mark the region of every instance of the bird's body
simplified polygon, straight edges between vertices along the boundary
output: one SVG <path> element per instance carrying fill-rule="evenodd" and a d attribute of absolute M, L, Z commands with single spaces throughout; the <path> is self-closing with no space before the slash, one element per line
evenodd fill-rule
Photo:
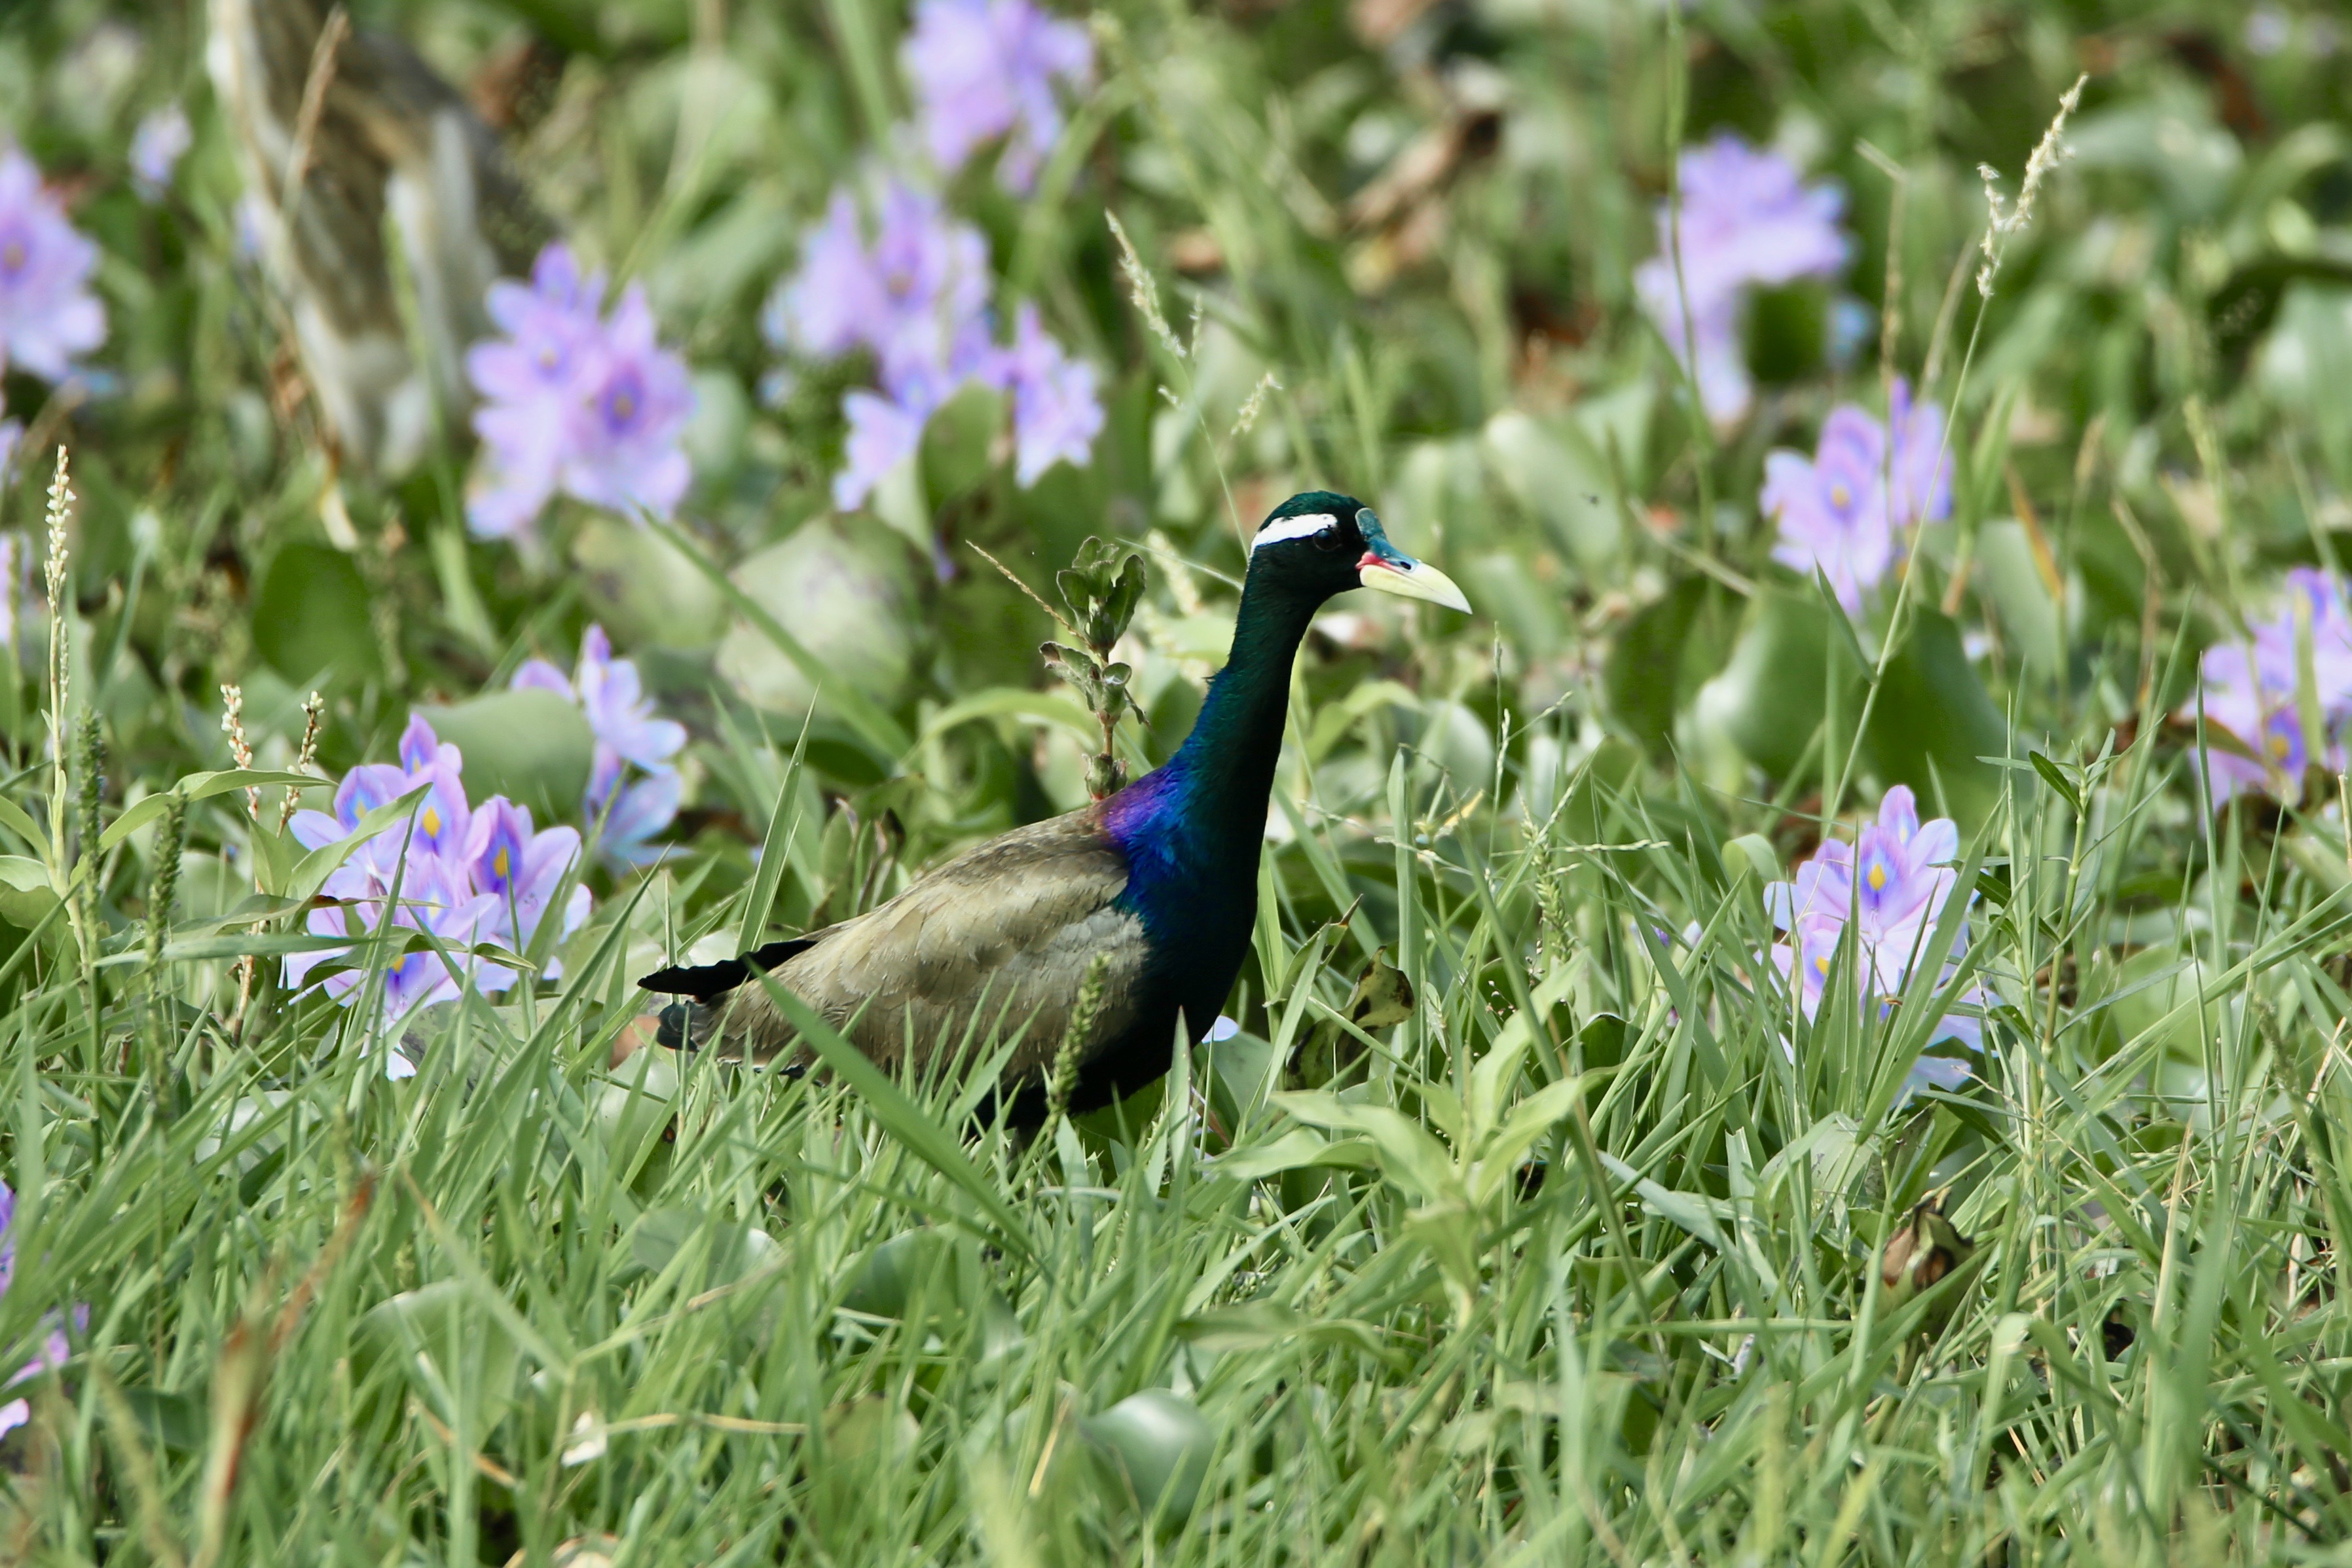
<path fill-rule="evenodd" d="M 317 0 L 208 0 L 207 71 L 233 129 L 247 192 L 262 216 L 261 256 L 283 289 L 306 376 L 343 454 L 362 465 L 395 476 L 415 464 L 431 434 L 436 412 L 462 404 L 462 350 L 488 329 L 484 296 L 500 274 L 525 274 L 547 228 L 488 131 L 452 87 L 396 37 L 359 29 L 326 41 L 327 8 Z M 306 99 L 316 95 L 315 120 L 303 138 Z"/>
<path fill-rule="evenodd" d="M 1332 592 L 1393 575 L 1402 594 L 1460 605 L 1452 583 L 1389 547 L 1370 512 L 1343 497 L 1311 492 L 1283 505 L 1263 528 L 1237 617 L 1232 657 L 1213 685 L 1192 734 L 1169 762 L 1098 803 L 995 838 L 936 869 L 885 904 L 848 921 L 710 967 L 665 970 L 642 983 L 715 1008 L 709 1020 L 722 1052 L 768 1061 L 793 1049 L 794 1033 L 761 985 L 745 984 L 756 967 L 810 1006 L 877 1061 L 895 1066 L 911 1051 L 926 1069 L 936 1054 L 1021 1037 L 1005 1071 L 1022 1120 L 1043 1105 L 1037 1084 L 1061 1046 L 1090 965 L 1102 955 L 1101 1001 L 1078 1048 L 1073 1110 L 1104 1104 L 1165 1072 L 1179 1030 L 1195 1040 L 1209 1031 L 1246 956 L 1255 916 L 1259 848 L 1282 736 L 1293 656 L 1315 611 Z M 1294 529 L 1322 518 L 1333 538 Z"/>

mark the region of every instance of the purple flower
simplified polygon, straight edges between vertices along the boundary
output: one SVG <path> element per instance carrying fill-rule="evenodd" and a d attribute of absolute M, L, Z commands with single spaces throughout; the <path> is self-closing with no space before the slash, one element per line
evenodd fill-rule
<path fill-rule="evenodd" d="M 1769 454 L 1759 507 L 1777 521 L 1779 536 L 1772 558 L 1806 575 L 1819 568 L 1849 613 L 1859 612 L 1864 591 L 1883 579 L 1895 553 L 1885 491 L 1885 433 L 1879 424 L 1858 408 L 1841 404 L 1825 421 L 1813 458 L 1783 450 Z"/>
<path fill-rule="evenodd" d="M 2289 572 L 2285 600 L 2275 615 L 2252 625 L 2250 638 L 2208 648 L 2200 660 L 2200 695 L 2179 710 L 2180 718 L 2194 723 L 2200 702 L 2207 727 L 2225 731 L 2248 754 L 2210 747 L 2203 751 L 2210 794 L 2217 806 L 2248 789 L 2293 801 L 2300 799 L 2305 769 L 2315 760 L 2332 773 L 2347 766 L 2342 730 L 2352 715 L 2352 621 L 2342 583 L 2328 574 L 2304 567 Z M 2302 716 L 2299 610 L 2307 616 L 2314 695 L 2325 733 L 2315 738 L 2306 734 Z"/>
<path fill-rule="evenodd" d="M 1942 409 L 1933 402 L 1914 404 L 1908 382 L 1897 377 L 1892 388 L 1888 429 L 1892 439 L 1890 521 L 1896 528 L 1948 518 L 1952 507 L 1952 464 L 1945 447 L 1945 424 Z"/>
<path fill-rule="evenodd" d="M 592 824 L 604 818 L 599 852 L 625 863 L 641 863 L 650 858 L 646 844 L 676 817 L 680 795 L 674 762 L 688 738 L 683 726 L 658 716 L 643 691 L 640 674 L 633 660 L 613 659 L 610 640 L 599 624 L 585 631 L 575 676 L 569 678 L 545 659 L 530 660 L 514 674 L 512 687 L 546 689 L 580 704 L 595 737 L 591 775 L 583 802 L 584 818 Z M 632 766 L 648 776 L 621 789 L 625 771 Z"/>
<path fill-rule="evenodd" d="M 7 1381 L 12 1387 L 45 1372 L 62 1368 L 70 1358 L 71 1348 L 62 1322 L 53 1313 L 46 1320 L 47 1326 L 41 1351 Z M 0 1295 L 5 1294 L 13 1280 L 15 1243 L 12 1232 L 16 1197 L 5 1180 L 0 1180 Z M 30 1402 L 21 1397 L 0 1403 L 0 1436 L 29 1422 Z M 78 1304 L 70 1314 L 78 1333 L 87 1329 L 88 1307 Z"/>
<path fill-rule="evenodd" d="M 315 936 L 356 939 L 403 928 L 427 933 L 451 950 L 447 957 L 428 946 L 406 953 L 383 966 L 380 1027 L 388 1032 L 419 1007 L 459 998 L 467 984 L 482 993 L 500 992 L 513 985 L 517 974 L 507 966 L 483 963 L 462 949 L 498 939 L 504 912 L 502 900 L 493 894 L 474 891 L 464 864 L 426 853 L 411 857 L 401 872 L 397 903 L 392 903 L 388 887 L 378 900 L 350 902 L 310 912 L 306 928 Z M 370 971 L 363 967 L 342 970 L 324 980 L 324 992 L 348 1007 L 362 990 Z M 287 959 L 287 983 L 299 988 L 315 966 L 348 956 L 348 948 L 297 955 Z M 393 1078 L 412 1076 L 415 1069 L 395 1051 L 386 1053 L 386 1073 Z"/>
<path fill-rule="evenodd" d="M 897 398 L 868 391 L 851 391 L 843 401 L 848 428 L 845 444 L 845 466 L 833 477 L 832 493 L 836 508 L 845 511 L 860 507 L 890 470 L 917 455 L 927 420 L 943 401 L 931 380 L 910 382 Z"/>
<path fill-rule="evenodd" d="M 502 403 L 559 410 L 571 401 L 584 380 L 583 364 L 603 334 L 598 313 L 604 288 L 602 273 L 583 277 L 570 247 L 560 243 L 548 245 L 536 260 L 530 286 L 504 278 L 490 286 L 486 301 L 487 314 L 506 337 L 478 341 L 466 352 L 468 378 L 485 397 Z"/>
<path fill-rule="evenodd" d="M 604 286 L 602 274 L 583 276 L 570 249 L 560 243 L 546 246 L 537 260 L 529 287 L 506 279 L 490 287 L 487 308 L 503 336 L 475 344 L 466 355 L 468 378 L 484 400 L 472 417 L 486 456 L 467 496 L 468 524 L 481 537 L 510 537 L 528 530 L 558 491 L 610 509 L 668 516 L 691 483 L 691 465 L 679 442 L 695 403 L 684 361 L 660 348 L 653 318 L 639 288 L 626 289 L 607 319 L 598 316 Z"/>
<path fill-rule="evenodd" d="M 856 199 L 846 188 L 835 189 L 824 220 L 808 230 L 803 238 L 800 270 L 775 289 L 762 311 L 762 332 L 772 345 L 817 358 L 835 358 L 866 344 L 872 327 L 887 311 L 887 297 L 871 262 Z"/>
<path fill-rule="evenodd" d="M 1864 826 L 1853 846 L 1832 839 L 1797 870 L 1793 882 L 1770 883 L 1764 891 L 1767 911 L 1790 941 L 1774 946 L 1769 957 L 1783 977 L 1794 985 L 1801 1008 L 1809 1020 L 1816 1016 L 1841 943 L 1852 934 L 1863 998 L 1879 998 L 1882 1013 L 1901 995 L 1915 963 L 1957 888 L 1958 832 L 1949 818 L 1920 822 L 1911 789 L 1895 785 L 1885 796 L 1876 821 Z M 1963 1064 L 1925 1056 L 1910 1071 L 1908 1088 L 1930 1082 L 1949 1085 L 1968 1075 Z M 1940 1019 L 1934 1039 L 1955 1039 L 1977 1050 L 1982 1044 L 1979 1019 L 1953 1013 Z M 1956 999 L 1979 1008 L 1990 998 L 1979 988 Z"/>
<path fill-rule="evenodd" d="M 37 168 L 18 150 L 0 153 L 0 352 L 7 361 L 54 382 L 68 375 L 72 358 L 102 343 L 107 330 L 104 307 L 87 290 L 98 248 L 71 227 L 58 202 L 43 188 Z"/>
<path fill-rule="evenodd" d="M 657 862 L 667 852 L 651 841 L 677 818 L 680 800 L 680 780 L 676 771 L 666 769 L 631 782 L 614 796 L 599 840 L 600 850 L 608 859 L 623 864 L 644 865 Z"/>
<path fill-rule="evenodd" d="M 1661 276 L 1650 267 L 1637 273 L 1637 285 L 1643 303 L 1675 355 L 1687 360 L 1697 382 L 1701 405 L 1714 424 L 1727 426 L 1745 413 L 1754 394 L 1737 315 L 1738 298 L 1730 296 L 1701 304 L 1694 299 L 1696 324 L 1696 345 L 1685 326 L 1679 297 L 1671 290 L 1671 275 L 1664 275 L 1665 291 L 1657 292 Z"/>
<path fill-rule="evenodd" d="M 193 145 L 193 130 L 183 108 L 175 102 L 144 116 L 135 130 L 128 159 L 136 183 L 151 199 L 169 186 L 179 161 Z"/>
<path fill-rule="evenodd" d="M 926 423 L 961 387 L 974 381 L 1012 393 L 1018 481 L 1025 487 L 1058 460 L 1084 464 L 1104 423 L 1094 367 L 1071 359 L 1043 329 L 1033 306 L 1021 308 L 1012 346 L 1001 350 L 991 340 L 987 245 L 977 230 L 950 218 L 935 195 L 894 181 L 882 190 L 875 243 L 866 246 L 855 201 L 846 191 L 836 191 L 825 217 L 805 238 L 801 268 L 771 297 L 762 328 L 776 346 L 816 357 L 867 349 L 877 356 L 880 386 L 845 394 L 845 466 L 833 482 L 835 505 L 845 511 L 863 506 L 887 474 L 918 454 Z"/>
<path fill-rule="evenodd" d="M 563 825 L 534 832 L 530 810 L 496 796 L 475 813 L 463 853 L 473 886 L 498 900 L 495 936 L 514 951 L 528 955 L 567 875 L 580 857 L 581 839 L 578 831 Z M 575 881 L 564 901 L 558 935 L 568 936 L 579 927 L 589 913 L 590 896 L 585 886 Z M 561 965 L 550 962 L 545 971 L 548 978 L 561 978 Z"/>
<path fill-rule="evenodd" d="M 1055 463 L 1066 460 L 1083 467 L 1106 419 L 1097 392 L 1097 375 L 1092 364 L 1070 359 L 1041 326 L 1034 306 L 1024 304 L 1018 314 L 1014 341 L 1003 357 L 1004 371 L 1013 393 L 1017 481 L 1026 488 Z"/>
<path fill-rule="evenodd" d="M 1001 135 L 1007 137 L 998 177 L 1006 189 L 1024 193 L 1033 186 L 1045 153 L 1060 135 L 1062 118 L 1054 86 L 1056 79 L 1081 88 L 1092 78 L 1091 45 L 1083 26 L 1054 18 L 1029 0 L 919 0 L 913 29 L 902 46 L 902 63 L 916 85 L 922 131 L 931 156 L 949 172 L 960 168 L 977 147 Z"/>
<path fill-rule="evenodd" d="M 691 465 L 679 442 L 696 404 L 684 361 L 658 347 L 653 318 L 639 287 L 625 289 L 607 325 L 585 386 L 586 397 L 572 403 L 561 478 L 563 489 L 585 502 L 628 513 L 640 509 L 664 518 L 671 513 L 691 483 Z"/>
<path fill-rule="evenodd" d="M 1690 356 L 1707 412 L 1720 424 L 1744 414 L 1750 397 L 1738 328 L 1738 308 L 1744 290 L 1754 286 L 1778 287 L 1807 277 L 1833 277 L 1847 265 L 1852 246 L 1837 227 L 1843 194 L 1833 183 L 1804 184 L 1795 168 L 1778 153 L 1752 149 L 1728 131 L 1702 147 L 1684 149 L 1679 162 L 1680 214 L 1678 232 L 1670 204 L 1662 204 L 1656 218 L 1659 255 L 1636 269 L 1638 298 L 1678 355 Z M 1683 320 L 1685 298 L 1698 331 L 1690 333 Z M 1679 249 L 1680 277 L 1673 258 Z"/>
<path fill-rule="evenodd" d="M 379 1028 L 390 1029 L 420 1006 L 458 998 L 467 984 L 485 994 L 505 990 L 519 977 L 515 968 L 457 951 L 488 942 L 522 952 L 533 942 L 580 848 L 579 834 L 568 826 L 535 831 L 528 810 L 497 796 L 475 809 L 465 795 L 460 749 L 440 741 L 422 716 L 414 716 L 401 739 L 399 763 L 354 767 L 337 786 L 332 812 L 298 811 L 289 825 L 299 842 L 314 849 L 348 838 L 368 812 L 423 787 L 425 792 L 405 829 L 379 834 L 360 846 L 329 876 L 320 891 L 338 904 L 310 911 L 306 925 L 312 935 L 354 940 L 388 928 L 427 932 L 453 952 L 419 949 L 384 966 Z M 299 989 L 318 966 L 350 956 L 347 947 L 291 956 L 285 963 L 286 982 Z M 323 989 L 347 1007 L 362 992 L 369 975 L 363 967 L 329 976 Z M 590 904 L 585 888 L 575 886 L 562 905 L 560 932 L 567 935 L 584 920 Z M 415 1068 L 396 1053 L 389 1053 L 385 1069 L 394 1078 L 409 1076 Z"/>
<path fill-rule="evenodd" d="M 970 371 L 972 340 L 985 341 L 990 284 L 988 243 L 977 228 L 950 218 L 936 195 L 892 179 L 878 194 L 873 245 L 865 245 L 856 203 L 847 190 L 835 191 L 824 221 L 806 236 L 801 269 L 779 287 L 762 318 L 772 342 L 812 357 L 834 357 L 862 347 L 876 353 L 884 384 L 902 393 L 909 378 L 959 368 Z"/>
<path fill-rule="evenodd" d="M 683 725 L 657 716 L 643 692 L 640 674 L 633 660 L 614 660 L 609 638 L 600 626 L 592 624 L 583 634 L 576 681 L 579 701 L 596 737 L 599 773 L 625 760 L 651 772 L 669 767 L 688 738 Z M 593 804 L 601 805 L 601 796 L 592 793 Z"/>

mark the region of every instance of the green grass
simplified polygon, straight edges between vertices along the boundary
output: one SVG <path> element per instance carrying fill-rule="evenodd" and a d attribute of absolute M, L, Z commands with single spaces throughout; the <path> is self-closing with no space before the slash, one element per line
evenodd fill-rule
<path fill-rule="evenodd" d="M 84 47 L 100 5 L 61 3 L 0 24 L 15 133 L 54 178 L 86 175 L 116 386 L 43 433 L 72 445 L 81 497 L 62 634 L 28 601 L 0 675 L 0 1172 L 18 1192 L 0 1365 L 22 1365 L 77 1303 L 72 1356 L 14 1389 L 32 1419 L 0 1443 L 0 1562 L 205 1564 L 558 1562 L 562 1543 L 610 1535 L 625 1568 L 788 1563 L 1643 1564 L 2346 1563 L 2352 1540 L 2352 881 L 2340 785 L 2206 810 L 2188 747 L 2203 650 L 2268 604 L 2280 570 L 2334 564 L 2352 494 L 2352 109 L 2300 11 L 2273 56 L 2250 52 L 2242 6 L 1495 5 L 1437 8 L 1444 72 L 1366 47 L 1345 5 L 1105 8 L 1097 89 L 1024 204 L 975 172 L 950 189 L 989 232 L 1005 303 L 1030 298 L 1103 371 L 1109 423 L 1085 471 L 1018 490 L 999 465 L 930 510 L 943 536 L 989 549 L 1034 585 L 1095 533 L 1146 542 L 1138 762 L 1164 757 L 1223 653 L 1236 518 L 1328 482 L 1375 501 L 1483 613 L 1311 640 L 1301 664 L 1234 1040 L 1181 1056 L 1166 1085 L 1026 1142 L 986 1122 L 972 1079 L 903 1082 L 832 1051 L 807 1082 L 642 1051 L 611 1067 L 637 975 L 704 939 L 800 928 L 870 907 L 949 849 L 1079 800 L 1090 727 L 1033 651 L 1045 618 L 974 557 L 933 581 L 920 555 L 872 518 L 843 526 L 884 558 L 905 613 L 845 626 L 718 584 L 821 512 L 845 383 L 817 373 L 756 400 L 759 302 L 827 192 L 901 110 L 893 10 L 844 4 L 646 7 L 447 0 L 361 8 L 460 74 L 526 13 L 573 50 L 545 117 L 520 132 L 541 198 L 591 256 L 645 282 L 703 375 L 697 486 L 676 528 L 644 535 L 572 507 L 537 556 L 463 535 L 467 450 L 454 436 L 396 486 L 341 476 L 360 542 L 336 549 L 320 517 L 330 472 L 299 398 L 274 411 L 269 312 L 235 249 L 226 131 L 201 83 L 202 11 L 151 16 L 131 73 L 110 88 Z M 255 827 L 218 726 L 218 683 L 239 682 L 264 820 L 325 696 L 327 771 L 389 756 L 410 708 L 501 686 L 525 657 L 567 657 L 593 619 L 693 730 L 680 854 L 658 871 L 593 877 L 562 978 L 415 1024 L 421 1070 L 404 1082 L 344 1013 L 268 983 L 323 870 Z M 1766 451 L 1879 394 L 1874 354 L 1796 363 L 1759 331 L 1762 402 L 1745 423 L 1698 429 L 1633 302 L 1673 149 L 1723 127 L 1777 137 L 1846 191 L 1858 257 L 1839 286 L 1897 321 L 1885 367 L 1953 410 L 1956 509 L 1858 630 L 1771 561 L 1755 509 Z M 1773 936 L 1759 895 L 1906 779 L 1960 825 L 1975 891 L 1956 988 L 1988 988 L 1978 1077 L 1906 1095 L 1904 1077 L 1944 1010 L 1923 978 L 1885 1013 L 1847 1003 L 1807 1021 L 1762 956 Z M 1492 72 L 1509 105 L 1501 138 L 1433 187 L 1435 246 L 1350 223 L 1348 201 Z M 748 705 L 713 651 L 727 628 L 799 669 L 903 639 L 906 678 L 845 687 L 807 725 Z M 2011 190 L 2060 94 L 2095 66 L 2077 152 L 2011 240 L 1991 298 L 1972 287 L 1989 161 Z M 200 141 L 173 194 L 143 204 L 119 174 L 138 113 L 186 94 Z M 1889 1289 L 1882 1256 L 1931 1197 L 1971 1247 L 1940 1285 Z M 52 769 L 49 653 L 104 742 L 96 821 L 86 767 Z M 1339 1016 L 1376 958 L 1415 998 L 1412 1016 L 1366 1036 Z M 1160 291 L 1165 336 L 1129 300 L 1104 214 L 1115 213 Z M 19 465 L 0 520 L 37 549 L 47 454 Z M 176 782 L 188 800 L 184 857 L 159 848 Z M 7 382 L 11 413 L 41 423 L 34 381 Z M 1801 324 L 1829 291 L 1766 302 Z"/>

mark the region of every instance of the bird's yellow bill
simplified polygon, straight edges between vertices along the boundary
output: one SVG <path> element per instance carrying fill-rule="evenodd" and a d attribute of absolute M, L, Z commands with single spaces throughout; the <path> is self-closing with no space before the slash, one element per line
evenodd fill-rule
<path fill-rule="evenodd" d="M 1400 597 L 1425 601 L 1467 613 L 1472 607 L 1456 584 L 1435 567 L 1403 557 L 1401 553 L 1381 554 L 1368 551 L 1360 563 L 1360 581 L 1364 587 Z"/>

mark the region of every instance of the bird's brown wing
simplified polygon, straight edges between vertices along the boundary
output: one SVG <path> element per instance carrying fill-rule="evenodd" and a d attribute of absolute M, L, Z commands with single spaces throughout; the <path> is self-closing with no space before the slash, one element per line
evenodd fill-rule
<path fill-rule="evenodd" d="M 1108 955 L 1102 1003 L 1081 1050 L 1081 1061 L 1133 1021 L 1146 955 L 1141 923 L 1114 904 L 1129 881 L 1126 859 L 1101 831 L 1096 812 L 1084 810 L 1003 835 L 947 863 L 874 911 L 814 935 L 814 944 L 775 971 L 774 979 L 814 1008 L 877 1062 L 894 1065 L 911 1047 L 918 1067 L 929 1068 L 935 1055 L 1022 1036 L 1007 1071 L 1015 1076 L 1051 1067 L 1090 963 L 1097 954 Z M 770 1060 L 791 1044 L 793 1032 L 756 982 L 736 991 L 720 1026 L 722 1042 L 758 1060 Z"/>

